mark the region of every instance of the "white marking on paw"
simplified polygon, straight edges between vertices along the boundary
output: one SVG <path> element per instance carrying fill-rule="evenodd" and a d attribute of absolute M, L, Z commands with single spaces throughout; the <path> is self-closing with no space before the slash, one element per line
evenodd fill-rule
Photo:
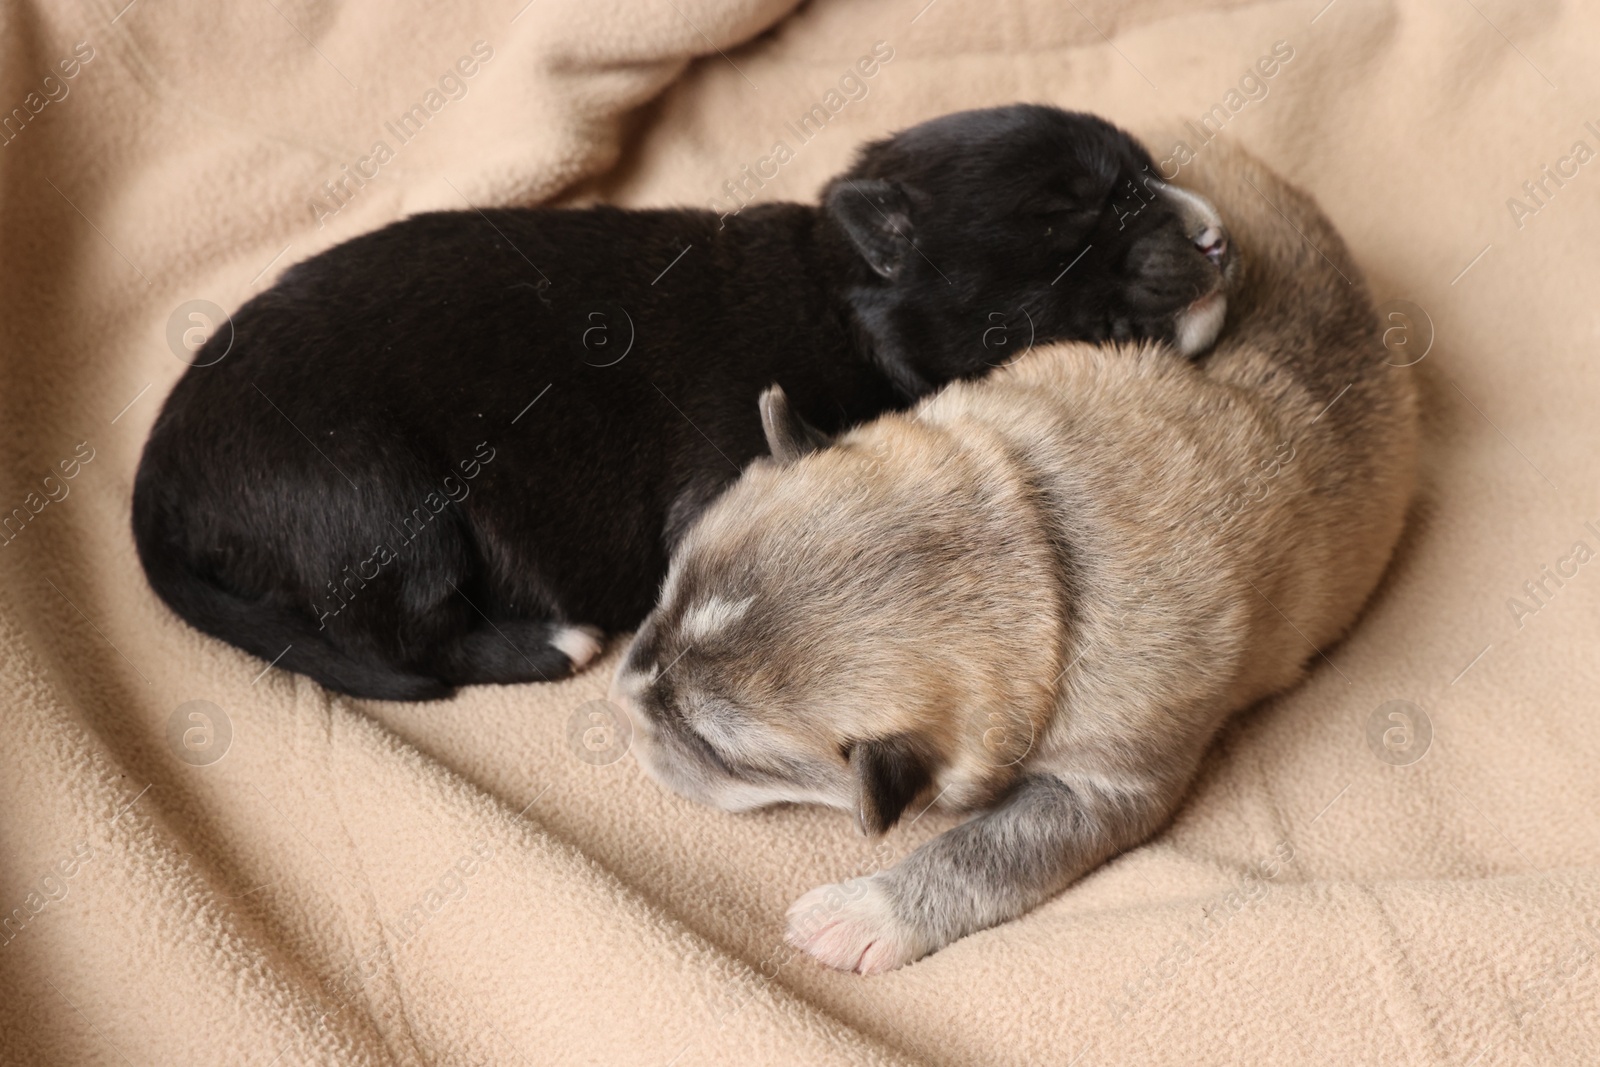
<path fill-rule="evenodd" d="M 581 669 L 597 656 L 603 648 L 601 631 L 591 626 L 574 626 L 560 628 L 550 639 L 550 644 L 571 659 L 574 670 Z"/>
<path fill-rule="evenodd" d="M 706 600 L 689 608 L 684 614 L 681 626 L 682 634 L 692 642 L 703 641 L 744 616 L 753 602 L 753 596 L 734 602 L 714 595 Z"/>
<path fill-rule="evenodd" d="M 1213 344 L 1222 328 L 1227 313 L 1227 298 L 1220 290 L 1193 303 L 1176 317 L 1175 345 L 1183 356 L 1192 357 L 1204 351 Z"/>
<path fill-rule="evenodd" d="M 786 941 L 830 967 L 862 974 L 874 974 L 896 969 L 925 955 L 930 948 L 912 927 L 897 918 L 887 891 L 875 877 L 867 877 L 817 888 L 800 897 L 788 910 Z"/>

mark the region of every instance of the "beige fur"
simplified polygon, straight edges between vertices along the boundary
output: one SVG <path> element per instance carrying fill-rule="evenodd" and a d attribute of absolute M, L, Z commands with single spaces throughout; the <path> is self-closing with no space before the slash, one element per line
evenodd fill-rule
<path fill-rule="evenodd" d="M 1247 155 L 1216 144 L 1182 178 L 1220 207 L 1238 258 L 1229 268 L 1227 326 L 1212 355 L 1194 364 L 1162 345 L 1040 348 L 981 381 L 953 385 L 910 412 L 854 429 L 823 450 L 757 463 L 691 530 L 674 561 L 661 604 L 637 636 L 613 692 L 633 710 L 642 765 L 687 795 L 732 809 L 794 798 L 851 807 L 869 830 L 891 824 L 915 791 L 955 808 L 989 810 L 860 885 L 817 891 L 791 914 L 790 939 L 830 965 L 866 971 L 898 966 L 968 933 L 1021 914 L 1112 854 L 1139 843 L 1171 815 L 1217 728 L 1229 715 L 1296 682 L 1351 624 L 1385 568 L 1412 491 L 1417 412 L 1411 371 L 1387 365 L 1359 270 L 1316 205 Z M 704 621 L 711 597 L 742 610 L 691 641 L 681 632 L 684 616 Z M 782 454 L 785 437 L 781 396 L 767 421 Z"/>

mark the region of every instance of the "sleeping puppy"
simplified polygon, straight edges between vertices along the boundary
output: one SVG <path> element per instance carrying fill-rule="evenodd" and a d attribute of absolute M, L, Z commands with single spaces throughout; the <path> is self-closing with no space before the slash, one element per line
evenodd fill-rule
<path fill-rule="evenodd" d="M 210 339 L 172 392 L 146 446 L 134 489 L 133 526 L 140 558 L 155 592 L 195 627 L 349 695 L 400 700 L 440 698 L 462 685 L 560 678 L 595 655 L 600 633 L 634 627 L 650 609 L 672 547 L 692 520 L 765 446 L 755 401 L 768 384 L 781 383 L 794 409 L 826 433 L 906 405 L 949 380 L 980 375 L 1037 340 L 1163 338 L 1190 355 L 1208 346 L 1221 323 L 1220 266 L 1227 244 L 1215 211 L 1199 197 L 1161 183 L 1144 148 L 1102 119 L 1023 105 L 944 116 L 866 147 L 853 168 L 825 188 L 821 205 L 769 204 L 723 220 L 704 210 L 506 209 L 421 215 L 358 238 L 293 267 Z"/>
<path fill-rule="evenodd" d="M 1291 685 L 1352 622 L 1387 564 L 1412 488 L 1417 415 L 1409 372 L 1386 365 L 1375 314 L 1348 251 L 1313 201 L 1250 158 L 1217 144 L 1193 166 L 1195 188 L 1222 207 L 1237 253 L 1227 265 L 1230 321 L 1212 354 L 1196 365 L 1165 343 L 1040 348 L 979 382 L 953 384 L 915 408 L 848 431 L 829 447 L 775 388 L 761 402 L 773 459 L 757 462 L 690 530 L 676 552 L 658 606 L 635 637 L 613 684 L 612 698 L 632 711 L 635 757 L 660 782 L 693 799 L 732 810 L 795 800 L 850 809 L 863 832 L 881 835 L 918 798 L 978 814 L 884 871 L 804 895 L 789 912 L 789 940 L 829 966 L 866 973 L 896 968 L 972 933 L 1022 915 L 1107 859 L 1144 841 L 1171 816 L 1219 725 L 1231 714 Z"/>

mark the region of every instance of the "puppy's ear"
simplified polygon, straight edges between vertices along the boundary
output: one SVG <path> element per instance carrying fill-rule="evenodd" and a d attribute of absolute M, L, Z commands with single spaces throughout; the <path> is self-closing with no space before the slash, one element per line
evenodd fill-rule
<path fill-rule="evenodd" d="M 811 452 L 827 446 L 830 442 L 829 436 L 809 424 L 791 407 L 782 386 L 772 385 L 758 399 L 764 433 L 771 454 L 781 464 L 786 465 Z"/>
<path fill-rule="evenodd" d="M 913 227 L 909 200 L 899 183 L 877 179 L 842 179 L 832 184 L 824 196 L 824 209 L 841 224 L 860 254 L 876 273 L 887 279 L 896 278 L 912 250 Z"/>
<path fill-rule="evenodd" d="M 856 812 L 858 826 L 864 834 L 871 836 L 881 835 L 894 825 L 906 807 L 931 782 L 931 773 L 919 747 L 908 734 L 899 734 L 886 737 L 854 742 L 849 746 L 848 761 L 856 783 Z"/>

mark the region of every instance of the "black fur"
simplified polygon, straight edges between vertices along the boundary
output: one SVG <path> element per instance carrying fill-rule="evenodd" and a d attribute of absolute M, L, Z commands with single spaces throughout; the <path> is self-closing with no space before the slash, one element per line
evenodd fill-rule
<path fill-rule="evenodd" d="M 1049 340 L 1171 335 L 1175 313 L 1213 286 L 1215 274 L 1167 203 L 1139 198 L 1136 185 L 1155 174 L 1145 150 L 1104 121 L 1052 108 L 1024 105 L 945 116 L 865 148 L 853 170 L 828 185 L 821 206 L 763 205 L 726 218 L 694 210 L 512 209 L 419 215 L 350 241 L 290 269 L 274 287 L 246 303 L 174 388 L 147 444 L 134 488 L 133 525 L 140 557 L 155 591 L 192 625 L 344 693 L 386 699 L 437 699 L 459 685 L 559 678 L 572 664 L 549 640 L 562 625 L 591 624 L 609 632 L 635 626 L 651 607 L 672 545 L 698 513 L 765 446 L 755 398 L 774 382 L 819 433 L 832 433 Z"/>

